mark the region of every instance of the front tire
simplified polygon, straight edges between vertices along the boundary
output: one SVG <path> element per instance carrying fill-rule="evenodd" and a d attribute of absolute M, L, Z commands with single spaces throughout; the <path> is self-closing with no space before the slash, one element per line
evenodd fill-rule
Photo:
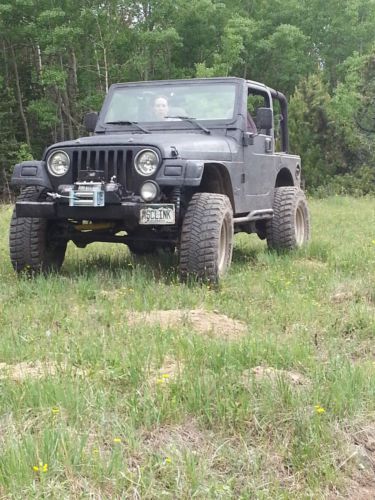
<path fill-rule="evenodd" d="M 220 277 L 224 275 L 231 263 L 233 247 L 233 212 L 229 198 L 224 195 L 212 193 L 195 193 L 191 200 L 184 218 L 181 232 L 179 273 L 182 280 L 186 280 L 190 276 L 206 282 L 217 283 Z"/>
<path fill-rule="evenodd" d="M 273 206 L 274 214 L 273 218 L 266 223 L 266 230 L 267 244 L 270 249 L 281 250 L 289 250 L 301 247 L 309 241 L 311 232 L 309 211 L 306 199 L 303 191 L 296 187 L 280 187 L 275 189 L 275 193 Z"/>
<path fill-rule="evenodd" d="M 16 209 L 14 209 L 11 221 L 9 238 L 10 256 L 11 262 L 14 269 L 17 273 L 25 272 L 31 274 L 55 272 L 59 271 L 64 260 L 67 245 L 66 241 L 59 241 L 55 236 L 54 222 L 43 218 L 21 217 L 17 217 L 16 213 Z M 46 195 L 45 191 L 41 188 L 35 187 L 27 187 L 21 193 L 17 199 L 19 201 L 41 201 L 45 199 Z"/>

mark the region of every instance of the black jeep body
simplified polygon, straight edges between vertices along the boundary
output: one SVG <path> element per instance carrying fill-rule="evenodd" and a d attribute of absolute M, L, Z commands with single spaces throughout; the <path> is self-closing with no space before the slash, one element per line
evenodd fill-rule
<path fill-rule="evenodd" d="M 93 135 L 55 144 L 46 149 L 41 160 L 24 162 L 15 166 L 11 184 L 23 189 L 17 201 L 12 221 L 10 238 L 11 260 L 17 272 L 26 269 L 45 271 L 61 267 L 68 240 L 81 247 L 95 241 L 126 243 L 135 254 L 150 253 L 159 248 L 180 251 L 180 276 L 184 277 L 190 274 L 216 282 L 230 265 L 234 232 L 256 233 L 273 248 L 293 248 L 307 242 L 310 232 L 309 214 L 305 198 L 300 188 L 301 162 L 299 156 L 288 154 L 287 103 L 282 94 L 262 84 L 237 78 L 204 79 L 139 82 L 112 85 L 99 115 L 90 113 L 86 118 L 86 126 Z M 152 106 L 158 99 L 168 108 L 165 116 L 155 115 Z M 278 104 L 279 120 L 274 120 L 274 103 Z M 37 235 L 38 243 L 33 252 L 29 250 Z M 280 137 L 275 137 L 276 127 Z"/>

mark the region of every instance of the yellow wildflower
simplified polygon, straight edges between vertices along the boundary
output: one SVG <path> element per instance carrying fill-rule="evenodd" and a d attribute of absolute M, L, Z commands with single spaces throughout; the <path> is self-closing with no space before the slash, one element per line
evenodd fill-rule
<path fill-rule="evenodd" d="M 33 466 L 33 470 L 36 472 L 42 472 L 46 473 L 48 470 L 48 465 L 46 462 L 44 465 L 42 461 L 41 463 L 40 461 L 39 466 Z"/>
<path fill-rule="evenodd" d="M 117 437 L 113 439 L 113 442 L 116 443 L 121 443 L 121 438 Z"/>
<path fill-rule="evenodd" d="M 171 457 L 166 457 L 164 461 L 166 465 L 167 464 L 171 464 L 172 462 L 172 461 Z"/>
<path fill-rule="evenodd" d="M 319 405 L 315 405 L 315 408 L 314 406 L 316 413 L 321 414 L 325 413 L 326 410 L 322 407 Z"/>
<path fill-rule="evenodd" d="M 163 384 L 164 382 L 164 380 L 162 379 L 157 379 L 156 382 L 158 384 Z"/>
<path fill-rule="evenodd" d="M 162 377 L 163 379 L 167 379 L 171 376 L 168 374 L 163 374 Z"/>
<path fill-rule="evenodd" d="M 57 407 L 53 407 L 51 410 L 54 415 L 57 415 L 60 411 L 61 410 Z"/>

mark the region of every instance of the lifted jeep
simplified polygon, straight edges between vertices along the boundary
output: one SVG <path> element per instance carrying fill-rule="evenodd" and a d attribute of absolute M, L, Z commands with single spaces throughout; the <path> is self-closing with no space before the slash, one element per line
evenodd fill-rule
<path fill-rule="evenodd" d="M 12 218 L 10 232 L 10 254 L 13 267 L 18 272 L 46 272 L 59 270 L 63 262 L 68 240 L 81 248 L 92 242 L 117 242 L 126 244 L 134 255 L 151 253 L 160 248 L 179 252 L 179 275 L 184 280 L 190 275 L 216 283 L 229 267 L 232 259 L 233 235 L 238 232 L 255 233 L 274 249 L 292 249 L 303 245 L 310 237 L 309 211 L 304 194 L 300 187 L 301 162 L 298 156 L 288 154 L 287 102 L 284 95 L 260 83 L 232 77 L 222 78 L 141 82 L 111 85 L 100 114 L 88 113 L 85 118 L 86 129 L 93 135 L 52 145 L 45 150 L 41 161 L 28 161 L 15 165 L 11 185 L 22 188 Z M 276 142 L 273 107 L 278 102 L 280 137 Z"/>

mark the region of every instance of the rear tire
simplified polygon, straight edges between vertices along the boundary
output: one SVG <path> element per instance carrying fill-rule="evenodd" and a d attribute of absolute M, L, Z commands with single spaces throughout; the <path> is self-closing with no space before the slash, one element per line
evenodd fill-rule
<path fill-rule="evenodd" d="M 289 250 L 301 247 L 309 241 L 311 232 L 309 211 L 306 199 L 303 191 L 296 187 L 280 187 L 275 189 L 274 203 L 273 206 L 274 214 L 273 218 L 267 222 L 266 229 L 267 244 L 270 249 L 281 250 Z"/>
<path fill-rule="evenodd" d="M 218 283 L 220 277 L 224 275 L 231 263 L 233 247 L 233 212 L 229 198 L 224 195 L 212 193 L 195 193 L 191 200 L 184 218 L 181 232 L 179 273 L 182 280 L 186 280 L 190 276 L 206 282 Z"/>
<path fill-rule="evenodd" d="M 59 271 L 64 260 L 67 244 L 67 242 L 61 242 L 54 238 L 54 222 L 43 218 L 21 217 L 17 217 L 16 212 L 14 208 L 10 228 L 9 242 L 11 263 L 15 271 L 19 273 L 24 272 L 31 274 L 55 272 Z M 21 193 L 16 201 L 41 201 L 46 198 L 46 194 L 43 188 L 33 187 L 26 187 Z"/>

